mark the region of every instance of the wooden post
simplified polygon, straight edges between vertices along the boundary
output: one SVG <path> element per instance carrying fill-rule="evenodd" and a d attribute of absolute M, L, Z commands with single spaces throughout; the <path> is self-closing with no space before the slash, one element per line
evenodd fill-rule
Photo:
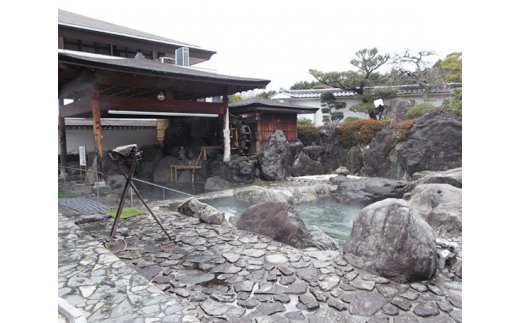
<path fill-rule="evenodd" d="M 224 154 L 223 161 L 228 163 L 231 159 L 230 135 L 229 122 L 229 118 L 228 97 L 226 93 L 223 97 L 223 102 L 225 107 L 224 124 L 223 134 L 224 140 Z"/>
<path fill-rule="evenodd" d="M 92 88 L 91 102 L 92 108 L 92 115 L 93 129 L 95 144 L 97 155 L 98 171 L 103 172 L 103 154 L 102 135 L 100 107 L 99 92 L 97 85 L 93 83 Z"/>
<path fill-rule="evenodd" d="M 67 166 L 67 154 L 66 135 L 65 122 L 65 118 L 61 116 L 61 111 L 63 108 L 64 104 L 64 100 L 63 98 L 59 98 L 59 140 L 60 148 L 61 164 L 62 168 Z M 65 167 L 61 170 L 65 173 L 67 173 L 67 171 Z"/>

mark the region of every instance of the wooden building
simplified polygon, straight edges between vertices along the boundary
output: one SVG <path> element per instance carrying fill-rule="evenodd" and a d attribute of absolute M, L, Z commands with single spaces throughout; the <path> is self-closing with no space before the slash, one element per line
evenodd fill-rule
<path fill-rule="evenodd" d="M 98 162 L 102 160 L 103 152 L 103 137 L 101 123 L 101 118 L 135 119 L 142 118 L 194 117 L 201 118 L 217 118 L 222 126 L 223 139 L 229 131 L 228 106 L 227 95 L 265 87 L 270 81 L 266 80 L 223 75 L 200 70 L 190 67 L 195 63 L 207 60 L 215 53 L 196 46 L 101 21 L 60 10 L 58 25 L 58 62 L 59 82 L 58 86 L 59 110 L 59 133 L 62 163 L 66 163 L 67 158 L 65 122 L 65 118 L 84 118 L 91 119 Z M 230 150 L 230 142 L 223 141 L 224 159 L 229 158 Z M 207 102 L 206 98 L 223 97 L 222 102 Z M 74 102 L 65 105 L 66 99 Z"/>
<path fill-rule="evenodd" d="M 229 107 L 233 122 L 232 129 L 240 123 L 247 126 L 250 136 L 250 149 L 251 153 L 259 153 L 268 142 L 271 134 L 277 130 L 282 130 L 290 143 L 298 141 L 297 134 L 297 114 L 305 114 L 314 113 L 320 108 L 301 106 L 257 97 L 257 98 L 250 99 L 230 104 Z"/>

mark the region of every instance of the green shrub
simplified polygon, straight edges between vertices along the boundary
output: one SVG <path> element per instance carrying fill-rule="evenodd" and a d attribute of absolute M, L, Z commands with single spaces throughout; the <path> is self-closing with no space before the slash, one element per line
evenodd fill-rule
<path fill-rule="evenodd" d="M 408 117 L 412 118 L 416 118 L 421 116 L 425 114 L 429 111 L 434 107 L 431 103 L 427 102 L 422 102 L 424 103 L 419 103 L 410 108 L 410 109 L 407 113 Z"/>
<path fill-rule="evenodd" d="M 359 120 L 361 119 L 357 117 L 353 117 L 351 116 L 346 118 L 345 118 L 344 122 L 352 122 L 358 120 Z"/>
<path fill-rule="evenodd" d="M 379 120 L 367 119 L 360 119 L 354 121 L 344 122 L 339 126 L 339 130 L 338 139 L 340 143 L 344 148 L 348 148 L 358 144 L 368 144 L 375 136 L 384 126 L 388 122 Z"/>
<path fill-rule="evenodd" d="M 305 147 L 306 146 L 315 145 L 319 145 L 320 141 L 320 128 L 312 126 L 312 121 L 307 119 L 303 119 L 298 121 L 297 128 L 297 133 L 298 137 Z"/>
<path fill-rule="evenodd" d="M 337 120 L 341 121 L 344 117 L 344 114 L 341 112 L 332 112 L 331 115 L 331 120 L 333 121 Z"/>
<path fill-rule="evenodd" d="M 442 109 L 449 113 L 455 117 L 461 119 L 462 119 L 462 88 L 454 90 L 454 95 L 452 99 L 446 100 L 443 102 Z"/>

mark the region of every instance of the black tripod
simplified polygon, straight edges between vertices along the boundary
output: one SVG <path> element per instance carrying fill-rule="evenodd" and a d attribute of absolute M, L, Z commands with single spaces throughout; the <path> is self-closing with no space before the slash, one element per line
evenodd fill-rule
<path fill-rule="evenodd" d="M 170 241 L 172 239 L 159 220 L 148 206 L 134 184 L 132 178 L 138 162 L 142 159 L 142 151 L 137 151 L 137 144 L 125 146 L 118 147 L 109 153 L 110 158 L 116 162 L 121 173 L 126 178 L 126 182 L 124 187 L 110 234 L 109 241 L 112 240 L 124 205 L 126 192 L 129 186 L 131 187 L 161 228 Z M 128 175 L 125 174 L 122 168 L 122 165 L 129 167 Z"/>

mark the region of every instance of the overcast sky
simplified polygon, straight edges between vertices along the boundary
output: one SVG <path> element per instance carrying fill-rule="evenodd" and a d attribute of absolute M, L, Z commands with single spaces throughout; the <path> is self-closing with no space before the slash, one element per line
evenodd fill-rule
<path fill-rule="evenodd" d="M 157 1 L 125 2 L 104 0 L 76 1 L 58 0 L 58 7 L 72 12 L 196 45 L 218 52 L 210 60 L 197 66 L 213 69 L 218 73 L 238 76 L 260 78 L 272 80 L 266 89 L 277 90 L 282 87 L 288 88 L 296 82 L 314 80 L 308 72 L 311 68 L 326 71 L 337 71 L 353 69 L 349 63 L 358 49 L 377 47 L 380 51 L 392 53 L 407 50 L 435 50 L 441 59 L 451 52 L 461 51 L 461 28 L 457 24 L 461 8 L 455 1 L 437 1 L 426 4 L 416 1 L 331 1 L 327 0 L 313 1 L 203 1 L 199 0 L 179 1 Z"/>

